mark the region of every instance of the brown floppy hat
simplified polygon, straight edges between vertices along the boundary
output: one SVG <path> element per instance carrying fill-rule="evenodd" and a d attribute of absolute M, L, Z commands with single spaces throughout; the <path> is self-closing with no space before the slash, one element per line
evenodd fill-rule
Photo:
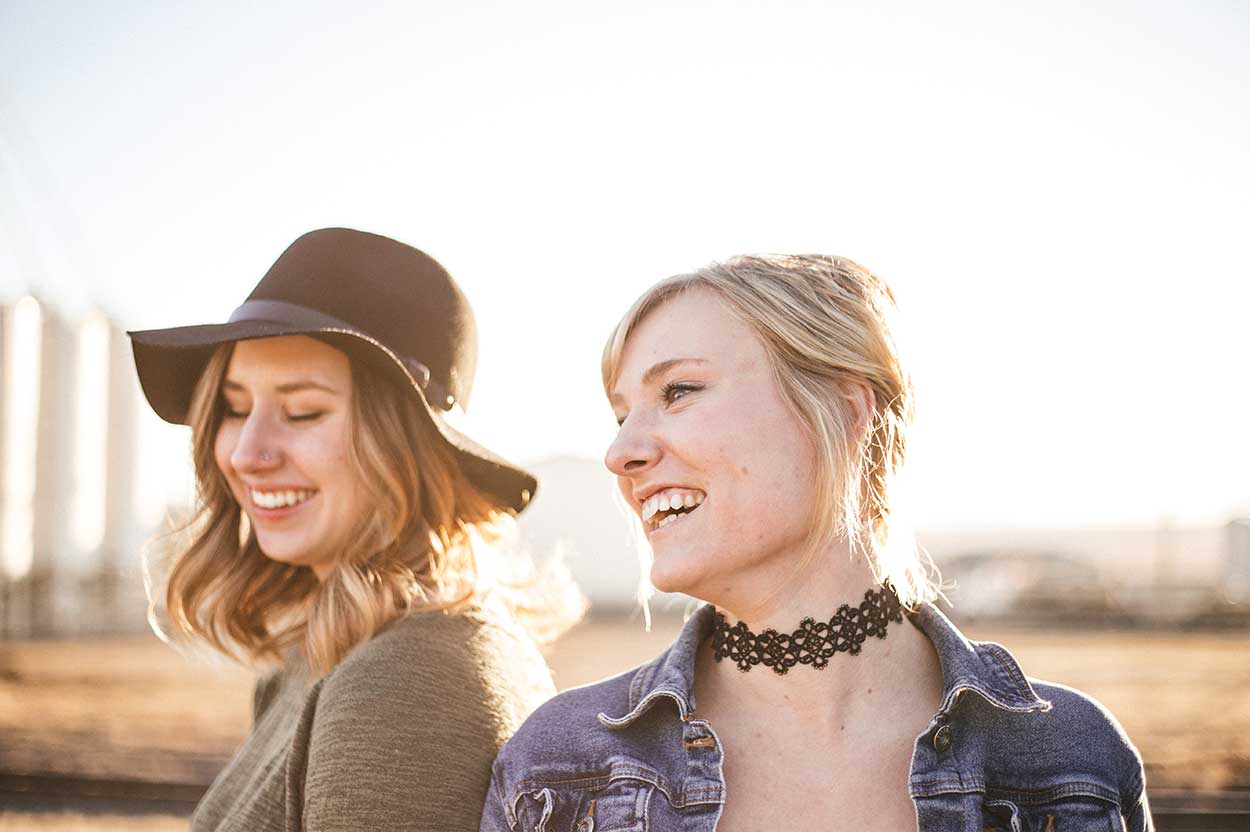
<path fill-rule="evenodd" d="M 328 228 L 305 233 L 286 249 L 227 323 L 130 332 L 139 380 L 149 403 L 163 420 L 186 425 L 193 390 L 218 345 L 243 340 L 298 334 L 314 336 L 393 375 L 397 381 L 411 388 L 440 434 L 452 447 L 467 478 L 501 505 L 519 512 L 529 502 L 537 487 L 536 477 L 485 449 L 448 424 L 443 415 L 455 407 L 466 408 L 476 365 L 476 326 L 469 303 L 449 274 L 437 261 L 417 249 L 382 236 L 344 228 Z"/>

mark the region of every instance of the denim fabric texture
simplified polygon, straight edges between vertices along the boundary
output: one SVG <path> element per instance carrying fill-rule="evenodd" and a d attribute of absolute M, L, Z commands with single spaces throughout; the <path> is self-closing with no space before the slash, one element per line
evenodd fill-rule
<path fill-rule="evenodd" d="M 1010 653 L 999 644 L 968 641 L 938 608 L 927 605 L 907 617 L 935 645 L 944 678 L 943 704 L 915 742 L 908 787 L 922 832 L 1113 832 L 1152 830 L 1141 758 L 1113 716 L 1094 700 L 1071 688 L 1027 679 Z M 715 829 L 726 797 L 720 745 L 710 725 L 693 714 L 692 691 L 696 648 L 711 632 L 715 609 L 705 605 L 688 621 L 674 643 L 651 662 L 620 675 L 556 695 L 533 714 L 497 756 L 482 820 L 482 832 L 609 832 L 659 830 L 706 832 Z"/>

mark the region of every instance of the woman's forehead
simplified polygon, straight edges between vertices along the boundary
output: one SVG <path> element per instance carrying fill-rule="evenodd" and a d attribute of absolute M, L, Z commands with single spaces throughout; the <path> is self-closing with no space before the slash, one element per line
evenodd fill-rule
<path fill-rule="evenodd" d="M 755 333 L 712 292 L 705 289 L 691 289 L 672 297 L 650 311 L 635 327 L 624 344 L 616 379 L 616 388 L 641 384 L 655 366 L 678 360 L 692 360 L 729 369 L 752 365 L 764 354 L 763 347 Z"/>
<path fill-rule="evenodd" d="M 242 383 L 249 381 L 283 383 L 297 377 L 307 377 L 349 389 L 351 376 L 350 363 L 345 353 L 317 339 L 301 335 L 293 335 L 241 341 L 235 344 L 227 371 L 227 380 Z"/>

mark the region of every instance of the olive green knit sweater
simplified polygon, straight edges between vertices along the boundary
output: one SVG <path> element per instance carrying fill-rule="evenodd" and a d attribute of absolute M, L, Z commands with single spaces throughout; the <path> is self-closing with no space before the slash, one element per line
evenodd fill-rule
<path fill-rule="evenodd" d="M 293 832 L 297 830 L 427 830 L 476 832 L 496 751 L 537 705 L 554 693 L 550 674 L 533 644 L 505 619 L 476 610 L 461 614 L 421 613 L 401 619 L 350 654 L 330 673 L 314 681 L 302 661 L 262 678 L 256 685 L 253 732 L 198 805 L 191 825 L 193 832 Z"/>

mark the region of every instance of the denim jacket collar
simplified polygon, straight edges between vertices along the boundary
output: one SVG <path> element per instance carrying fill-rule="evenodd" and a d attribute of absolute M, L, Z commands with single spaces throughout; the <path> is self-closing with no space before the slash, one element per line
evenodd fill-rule
<path fill-rule="evenodd" d="M 622 716 L 613 717 L 603 713 L 599 714 L 599 722 L 609 728 L 622 728 L 627 726 L 661 697 L 668 697 L 676 703 L 681 719 L 685 722 L 693 711 L 694 666 L 699 644 L 708 636 L 714 624 L 715 608 L 706 603 L 685 623 L 676 640 L 653 660 L 642 666 L 634 676 L 629 689 L 629 711 Z"/>
<path fill-rule="evenodd" d="M 924 604 L 907 618 L 932 641 L 938 655 L 944 682 L 943 702 L 939 714 L 947 713 L 964 692 L 975 693 L 997 708 L 1017 713 L 1050 710 L 1050 703 L 1040 698 L 1013 657 L 999 644 L 969 641 L 935 605 Z M 686 622 L 674 643 L 635 674 L 629 689 L 629 712 L 619 716 L 599 714 L 599 722 L 609 728 L 626 728 L 661 697 L 674 700 L 682 720 L 688 719 L 693 710 L 694 667 L 698 646 L 709 634 L 714 624 L 715 608 L 707 603 Z"/>

